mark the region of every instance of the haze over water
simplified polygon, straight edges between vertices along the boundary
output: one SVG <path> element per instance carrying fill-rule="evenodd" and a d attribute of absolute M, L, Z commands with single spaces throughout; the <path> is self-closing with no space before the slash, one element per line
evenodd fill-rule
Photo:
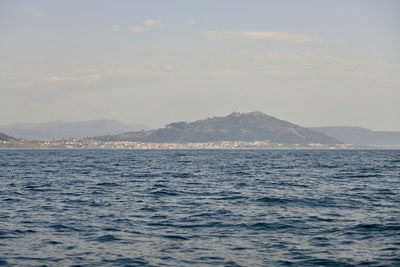
<path fill-rule="evenodd" d="M 400 151 L 378 151 L 212 150 L 139 151 L 129 150 L 1 150 L 0 158 L 0 265 L 9 266 L 251 266 L 390 266 L 400 265 Z"/>

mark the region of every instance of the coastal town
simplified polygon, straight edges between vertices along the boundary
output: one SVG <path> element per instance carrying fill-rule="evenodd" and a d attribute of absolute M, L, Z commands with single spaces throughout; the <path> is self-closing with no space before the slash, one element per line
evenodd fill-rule
<path fill-rule="evenodd" d="M 36 142 L 41 148 L 54 148 L 77 149 L 353 149 L 356 147 L 351 144 L 342 144 L 330 145 L 314 143 L 306 144 L 292 144 L 274 143 L 267 140 L 261 141 L 227 141 L 205 142 L 173 143 L 140 142 L 124 141 L 101 141 L 89 139 L 73 139 L 71 140 L 63 140 L 41 141 Z"/>

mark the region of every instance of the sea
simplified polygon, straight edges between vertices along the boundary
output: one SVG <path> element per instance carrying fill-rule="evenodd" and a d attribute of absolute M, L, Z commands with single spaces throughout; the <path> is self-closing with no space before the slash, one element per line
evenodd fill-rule
<path fill-rule="evenodd" d="M 0 150 L 0 266 L 400 266 L 400 150 Z"/>

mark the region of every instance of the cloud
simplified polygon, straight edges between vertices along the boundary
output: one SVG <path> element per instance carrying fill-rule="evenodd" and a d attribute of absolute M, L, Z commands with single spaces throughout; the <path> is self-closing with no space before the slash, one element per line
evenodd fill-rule
<path fill-rule="evenodd" d="M 129 28 L 130 31 L 139 33 L 149 31 L 155 28 L 163 27 L 163 23 L 160 20 L 148 19 L 144 21 L 141 26 L 134 26 Z"/>
<path fill-rule="evenodd" d="M 161 27 L 162 25 L 161 21 L 157 20 L 147 19 L 149 20 L 145 20 L 143 23 L 143 26 L 147 28 Z"/>
<path fill-rule="evenodd" d="M 191 26 L 196 23 L 196 19 L 192 18 L 184 22 L 181 26 L 183 28 L 187 28 Z"/>
<path fill-rule="evenodd" d="M 196 19 L 192 18 L 189 19 L 180 24 L 175 25 L 171 26 L 170 27 L 175 30 L 182 30 L 190 27 L 194 24 L 196 23 Z"/>
<path fill-rule="evenodd" d="M 157 28 L 161 28 L 163 27 L 168 29 L 179 30 L 187 28 L 191 26 L 196 23 L 196 19 L 192 18 L 185 21 L 181 24 L 175 25 L 165 25 L 162 21 L 154 19 L 148 19 L 144 21 L 143 21 L 142 25 L 129 27 L 129 31 L 139 33 L 150 31 Z M 113 25 L 112 28 L 113 31 L 119 31 L 120 29 L 119 25 Z"/>
<path fill-rule="evenodd" d="M 336 42 L 336 41 L 325 39 L 319 36 L 306 33 L 294 33 L 271 31 L 208 31 L 201 34 L 204 38 L 212 40 L 225 41 L 235 40 L 252 41 L 280 42 L 303 43 L 313 43 Z"/>
<path fill-rule="evenodd" d="M 27 6 L 23 6 L 23 7 L 14 8 L 10 8 L 5 11 L 8 13 L 14 15 L 24 15 L 34 17 L 41 17 L 44 15 L 40 11 L 32 7 Z"/>
<path fill-rule="evenodd" d="M 171 65 L 149 64 L 151 65 L 137 67 L 111 66 L 106 67 L 102 68 L 102 73 L 109 78 L 114 78 L 122 80 L 126 78 L 131 79 L 137 81 L 140 79 L 147 80 L 151 82 L 157 81 L 159 79 L 173 79 L 187 77 L 191 75 L 190 72 L 178 69 Z"/>
<path fill-rule="evenodd" d="M 98 74 L 85 74 L 85 75 L 63 76 L 52 76 L 44 78 L 39 81 L 42 85 L 55 86 L 65 87 L 73 85 L 78 85 L 82 86 L 89 85 L 99 80 L 102 77 Z"/>

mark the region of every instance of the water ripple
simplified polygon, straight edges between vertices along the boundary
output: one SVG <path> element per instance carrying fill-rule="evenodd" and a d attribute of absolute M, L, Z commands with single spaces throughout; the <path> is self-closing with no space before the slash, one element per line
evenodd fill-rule
<path fill-rule="evenodd" d="M 400 151 L 307 151 L 285 150 L 280 151 L 254 150 L 143 151 L 107 150 L 0 150 L 0 266 L 260 266 L 400 266 Z"/>

